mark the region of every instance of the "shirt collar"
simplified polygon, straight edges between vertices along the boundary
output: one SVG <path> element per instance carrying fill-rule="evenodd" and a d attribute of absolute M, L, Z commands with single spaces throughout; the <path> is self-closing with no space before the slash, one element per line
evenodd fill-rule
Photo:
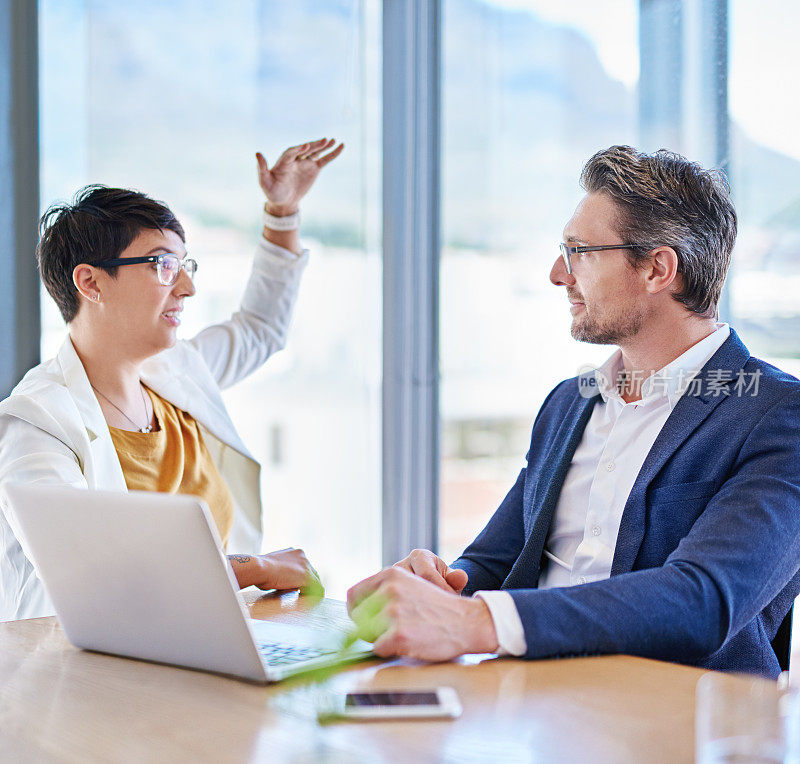
<path fill-rule="evenodd" d="M 694 377 L 728 338 L 730 334 L 730 326 L 725 323 L 717 323 L 714 331 L 704 339 L 696 343 L 678 357 L 643 381 L 641 389 L 641 405 L 657 399 L 667 399 L 671 409 L 675 405 Z M 612 399 L 624 403 L 617 389 L 617 382 L 623 370 L 622 353 L 619 349 L 595 372 L 597 388 L 604 402 Z"/>

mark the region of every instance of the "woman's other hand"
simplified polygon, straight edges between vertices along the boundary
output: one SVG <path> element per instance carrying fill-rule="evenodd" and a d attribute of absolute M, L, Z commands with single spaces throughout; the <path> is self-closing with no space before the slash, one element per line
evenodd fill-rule
<path fill-rule="evenodd" d="M 318 575 L 301 549 L 290 548 L 262 555 L 228 555 L 228 559 L 241 589 L 253 585 L 261 589 L 272 589 L 283 590 L 302 589 L 304 594 L 311 594 L 322 596 L 323 588 Z"/>

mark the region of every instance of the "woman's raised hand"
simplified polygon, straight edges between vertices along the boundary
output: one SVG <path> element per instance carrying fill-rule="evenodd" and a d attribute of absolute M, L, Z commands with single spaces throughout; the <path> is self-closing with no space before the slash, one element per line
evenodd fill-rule
<path fill-rule="evenodd" d="M 292 214 L 297 211 L 299 203 L 314 183 L 321 169 L 340 155 L 344 148 L 343 142 L 334 148 L 335 139 L 323 139 L 288 148 L 270 169 L 265 158 L 260 152 L 256 153 L 258 165 L 259 182 L 268 200 L 267 209 L 271 214 L 283 216 Z"/>

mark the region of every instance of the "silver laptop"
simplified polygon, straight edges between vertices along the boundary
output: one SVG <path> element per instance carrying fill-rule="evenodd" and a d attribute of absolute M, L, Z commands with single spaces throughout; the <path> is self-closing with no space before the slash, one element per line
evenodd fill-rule
<path fill-rule="evenodd" d="M 309 623 L 280 623 L 250 619 L 237 594 L 237 582 L 221 548 L 221 542 L 207 507 L 195 497 L 144 492 L 114 493 L 69 488 L 11 484 L 4 487 L 10 502 L 11 520 L 48 593 L 68 640 L 79 648 L 225 674 L 259 682 L 275 682 L 303 672 L 349 663 L 372 655 L 370 645 L 360 640 L 343 651 L 344 625 L 307 613 Z"/>

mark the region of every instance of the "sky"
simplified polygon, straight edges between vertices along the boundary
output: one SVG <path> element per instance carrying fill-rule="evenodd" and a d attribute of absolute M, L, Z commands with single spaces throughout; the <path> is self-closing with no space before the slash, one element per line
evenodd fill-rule
<path fill-rule="evenodd" d="M 629 86 L 634 86 L 638 79 L 639 70 L 638 43 L 638 0 L 541 0 L 494 0 L 494 5 L 510 8 L 531 10 L 545 20 L 573 27 L 581 31 L 594 41 L 599 56 L 607 72 Z"/>
<path fill-rule="evenodd" d="M 797 34 L 800 27 L 800 4 L 783 0 L 731 0 L 730 71 L 729 94 L 732 117 L 751 138 L 800 160 L 800 135 L 797 127 L 800 122 L 800 92 L 796 86 L 800 75 L 800 59 L 797 53 Z"/>
<path fill-rule="evenodd" d="M 796 51 L 797 31 L 800 27 L 800 3 L 783 0 L 729 0 L 729 53 L 730 63 L 729 94 L 731 117 L 751 139 L 800 160 L 800 137 L 796 126 L 800 123 L 800 92 L 795 84 L 800 78 L 800 59 Z M 629 86 L 634 86 L 638 78 L 638 0 L 493 0 L 495 5 L 533 11 L 546 20 L 575 27 L 594 41 L 599 57 L 609 73 Z"/>

